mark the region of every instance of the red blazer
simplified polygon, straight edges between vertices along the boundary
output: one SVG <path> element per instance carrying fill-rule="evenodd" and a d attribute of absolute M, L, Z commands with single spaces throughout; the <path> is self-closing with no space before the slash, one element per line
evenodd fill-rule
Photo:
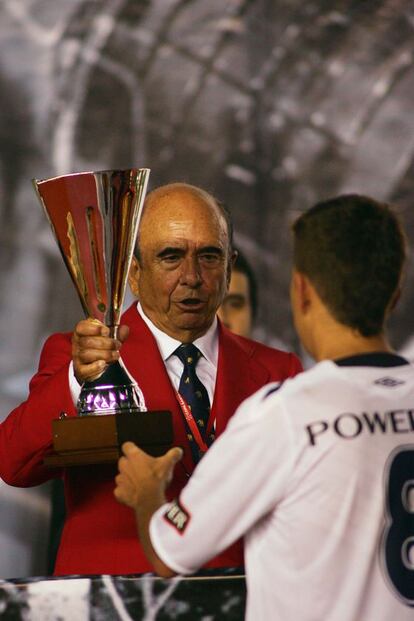
<path fill-rule="evenodd" d="M 76 415 L 68 383 L 68 368 L 71 358 L 71 334 L 53 334 L 46 342 L 41 353 L 38 372 L 31 380 L 29 398 L 14 410 L 0 426 L 0 475 L 7 484 L 23 487 L 37 485 L 51 478 L 63 475 L 65 481 L 66 519 L 57 558 L 55 575 L 86 574 L 125 574 L 153 571 L 139 544 L 133 512 L 116 501 L 113 495 L 116 466 L 92 466 L 68 468 L 63 472 L 45 467 L 42 463 L 45 453 L 52 445 L 51 421 L 64 411 L 71 416 Z M 296 356 L 232 334 L 219 323 L 219 352 L 217 376 L 212 409 L 216 415 L 216 435 L 220 435 L 238 406 L 244 399 L 268 382 L 282 380 L 299 372 L 302 366 Z M 168 491 L 169 499 L 177 496 L 187 480 L 186 472 L 192 472 L 193 466 L 182 415 L 155 340 L 133 304 L 123 315 L 122 322 L 130 327 L 129 337 L 122 347 L 122 358 L 131 375 L 136 378 L 145 396 L 148 410 L 170 410 L 173 416 L 174 442 L 184 448 L 183 466 L 177 465 L 172 483 Z M 242 564 L 241 547 L 236 545 L 211 561 L 209 567 L 238 566 Z"/>

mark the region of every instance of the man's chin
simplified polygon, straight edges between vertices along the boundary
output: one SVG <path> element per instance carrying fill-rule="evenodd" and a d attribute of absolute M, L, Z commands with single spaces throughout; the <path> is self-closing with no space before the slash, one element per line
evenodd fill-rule
<path fill-rule="evenodd" d="M 210 314 L 207 316 L 199 311 L 192 309 L 186 309 L 175 315 L 174 319 L 174 323 L 177 328 L 181 330 L 197 330 L 203 333 L 207 332 L 214 320 L 215 314 Z"/>

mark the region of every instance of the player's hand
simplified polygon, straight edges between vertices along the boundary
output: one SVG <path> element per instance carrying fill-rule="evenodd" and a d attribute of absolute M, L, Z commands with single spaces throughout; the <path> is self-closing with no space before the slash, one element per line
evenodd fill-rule
<path fill-rule="evenodd" d="M 118 339 L 111 338 L 109 328 L 96 319 L 89 318 L 79 322 L 76 326 L 72 338 L 72 355 L 75 377 L 80 384 L 86 381 L 90 381 L 99 377 L 110 363 L 118 360 L 120 356 L 119 351 L 122 344 L 128 336 L 129 330 L 128 326 L 120 326 L 118 330 Z"/>
<path fill-rule="evenodd" d="M 177 447 L 171 449 L 164 455 L 156 458 L 148 455 L 131 442 L 127 442 L 122 445 L 123 456 L 118 461 L 119 474 L 115 478 L 116 486 L 114 494 L 118 501 L 132 508 L 136 508 L 140 503 L 147 500 L 150 495 L 162 504 L 164 491 L 172 477 L 175 464 L 182 458 L 183 450 Z"/>

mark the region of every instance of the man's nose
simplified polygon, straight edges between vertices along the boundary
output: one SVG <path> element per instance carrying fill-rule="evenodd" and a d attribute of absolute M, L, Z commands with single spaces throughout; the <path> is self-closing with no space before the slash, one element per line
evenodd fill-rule
<path fill-rule="evenodd" d="M 181 279 L 181 283 L 192 287 L 196 287 L 200 285 L 202 280 L 200 266 L 197 257 L 186 257 L 182 264 Z"/>

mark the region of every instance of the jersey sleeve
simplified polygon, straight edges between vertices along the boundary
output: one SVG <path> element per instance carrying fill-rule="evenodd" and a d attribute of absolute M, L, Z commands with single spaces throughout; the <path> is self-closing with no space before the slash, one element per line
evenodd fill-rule
<path fill-rule="evenodd" d="M 160 508 L 154 515 L 150 524 L 150 535 L 153 547 L 165 564 L 178 573 L 190 574 L 248 532 L 262 518 L 270 513 L 283 496 L 293 467 L 292 432 L 283 408 L 283 403 L 278 397 L 278 384 L 270 384 L 260 390 L 241 405 L 223 433 L 205 455 L 178 499 Z"/>

